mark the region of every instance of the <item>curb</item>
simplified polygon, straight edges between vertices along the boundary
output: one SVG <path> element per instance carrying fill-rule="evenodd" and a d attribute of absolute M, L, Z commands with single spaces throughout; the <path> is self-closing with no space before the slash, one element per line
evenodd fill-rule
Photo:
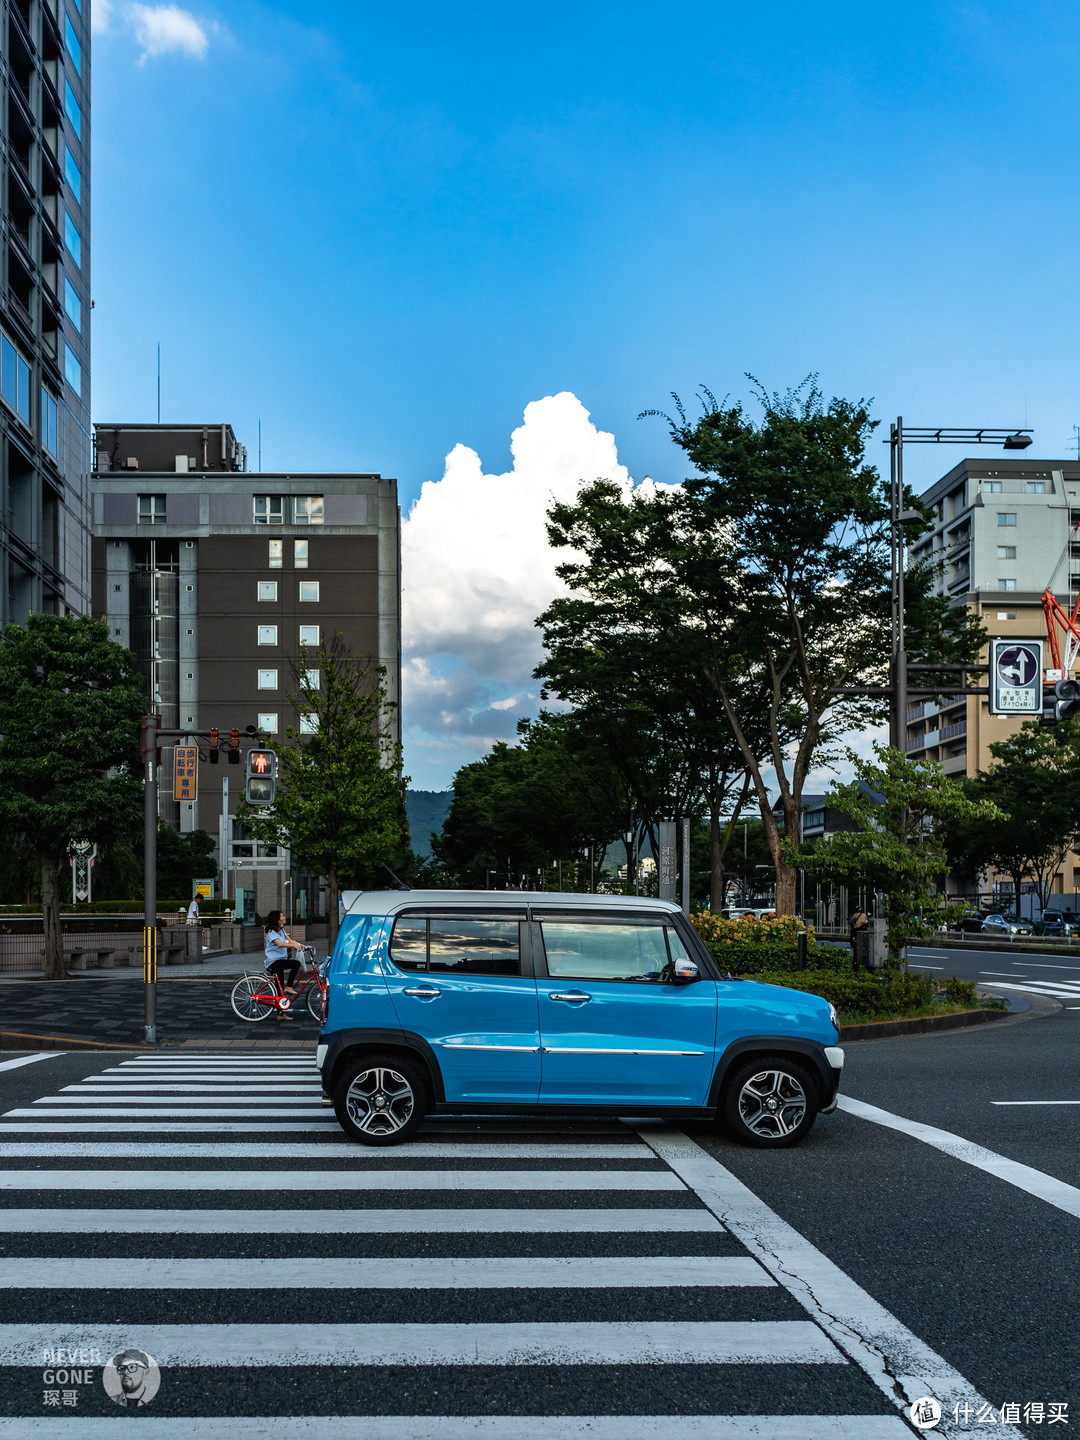
<path fill-rule="evenodd" d="M 121 1050 L 154 1053 L 183 1047 L 253 1049 L 315 1049 L 317 1041 L 291 1040 L 287 1042 L 283 1036 L 259 1040 L 209 1037 L 164 1037 L 155 1044 L 125 1042 L 104 1038 L 46 1035 L 23 1032 L 0 1031 L 0 1052 L 15 1051 L 26 1053 L 42 1050 L 72 1050 L 79 1048 L 89 1051 L 108 1051 Z"/>
<path fill-rule="evenodd" d="M 980 1009 L 939 1016 L 920 1017 L 891 1021 L 877 1022 L 841 1027 L 840 1042 L 872 1039 L 969 1028 L 976 1025 L 1007 1018 L 1009 1011 Z"/>

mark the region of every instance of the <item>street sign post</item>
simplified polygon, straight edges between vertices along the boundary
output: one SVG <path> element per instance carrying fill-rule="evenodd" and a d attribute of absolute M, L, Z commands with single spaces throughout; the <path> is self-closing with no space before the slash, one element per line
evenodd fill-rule
<path fill-rule="evenodd" d="M 991 642 L 990 688 L 990 713 L 1004 715 L 1040 715 L 1042 711 L 1042 642 L 1037 640 L 1016 641 L 1008 639 L 996 639 Z"/>
<path fill-rule="evenodd" d="M 174 801 L 195 801 L 197 796 L 198 750 L 197 745 L 177 745 L 173 747 L 174 763 Z"/>
<path fill-rule="evenodd" d="M 677 879 L 676 842 L 676 825 L 674 821 L 661 820 L 658 827 L 659 851 L 659 899 L 672 902 L 676 901 Z"/>

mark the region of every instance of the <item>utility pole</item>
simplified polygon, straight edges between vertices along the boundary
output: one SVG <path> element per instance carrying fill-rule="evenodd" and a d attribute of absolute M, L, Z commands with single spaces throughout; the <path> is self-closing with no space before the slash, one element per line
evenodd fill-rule
<path fill-rule="evenodd" d="M 143 942 L 144 1015 L 144 1037 L 147 1043 L 156 1044 L 157 926 L 156 874 L 158 790 L 157 781 L 159 716 L 152 714 L 142 717 L 142 760 L 144 772 L 144 919 Z"/>

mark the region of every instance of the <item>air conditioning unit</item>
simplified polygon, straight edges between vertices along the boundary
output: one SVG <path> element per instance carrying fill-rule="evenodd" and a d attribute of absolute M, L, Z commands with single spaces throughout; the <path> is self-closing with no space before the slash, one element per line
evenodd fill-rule
<path fill-rule="evenodd" d="M 178 473 L 188 473 L 188 457 L 185 455 L 175 455 L 175 471 Z"/>
<path fill-rule="evenodd" d="M 137 457 L 128 456 L 125 460 L 125 467 L 132 470 L 139 470 L 139 461 Z"/>

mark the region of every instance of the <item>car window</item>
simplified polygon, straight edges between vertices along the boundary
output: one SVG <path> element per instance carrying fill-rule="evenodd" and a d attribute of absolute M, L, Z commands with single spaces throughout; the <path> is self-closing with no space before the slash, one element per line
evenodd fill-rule
<path fill-rule="evenodd" d="M 431 918 L 429 922 L 429 968 L 430 972 L 516 976 L 521 974 L 519 927 L 517 920 Z"/>
<path fill-rule="evenodd" d="M 667 942 L 667 933 L 680 948 L 676 953 L 681 959 L 686 953 L 676 935 L 661 924 L 542 920 L 541 927 L 549 975 L 554 978 L 668 983 L 673 979 L 673 965 Z"/>
<path fill-rule="evenodd" d="M 395 965 L 404 970 L 423 970 L 427 968 L 427 921 L 425 917 L 405 916 L 396 918 L 390 944 L 390 957 Z"/>

